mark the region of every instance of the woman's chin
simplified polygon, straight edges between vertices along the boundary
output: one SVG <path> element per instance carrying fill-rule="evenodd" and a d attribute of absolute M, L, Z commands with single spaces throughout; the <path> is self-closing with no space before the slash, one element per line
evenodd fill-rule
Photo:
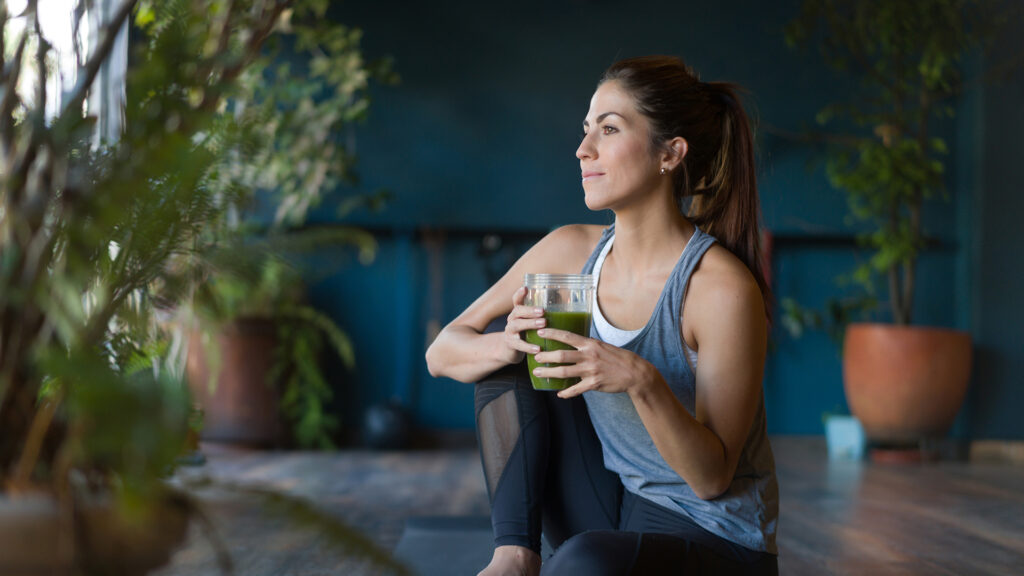
<path fill-rule="evenodd" d="M 590 211 L 600 211 L 610 208 L 605 198 L 601 198 L 599 194 L 585 192 L 585 204 Z"/>

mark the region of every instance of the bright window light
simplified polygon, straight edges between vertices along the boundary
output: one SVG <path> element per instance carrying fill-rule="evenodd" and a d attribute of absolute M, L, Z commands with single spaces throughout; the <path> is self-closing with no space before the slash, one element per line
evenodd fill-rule
<path fill-rule="evenodd" d="M 77 76 L 78 64 L 74 46 L 74 9 L 78 0 L 39 0 L 38 5 L 40 28 L 43 36 L 52 48 L 47 66 L 58 72 L 49 78 L 47 85 L 46 117 L 51 119 L 58 112 L 64 93 L 73 89 Z M 10 16 L 5 33 L 9 55 L 13 55 L 13 50 L 26 27 L 34 26 L 31 17 L 23 14 L 28 4 L 27 0 L 7 0 L 7 9 Z M 25 102 L 35 105 L 35 95 L 31 89 L 36 83 L 39 73 L 33 64 L 24 67 L 18 90 Z M 89 17 L 82 17 L 79 33 L 80 43 L 83 53 L 88 53 L 89 27 Z M 35 45 L 26 47 L 26 65 L 35 60 L 29 56 L 35 51 Z"/>

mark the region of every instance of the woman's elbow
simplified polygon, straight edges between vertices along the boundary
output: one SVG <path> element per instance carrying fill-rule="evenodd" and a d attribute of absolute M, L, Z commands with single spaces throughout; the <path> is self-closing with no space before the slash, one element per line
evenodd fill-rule
<path fill-rule="evenodd" d="M 428 371 L 432 377 L 440 377 L 444 376 L 444 368 L 436 348 L 436 344 L 431 344 L 428 348 L 425 354 L 425 359 Z"/>
<path fill-rule="evenodd" d="M 439 370 L 431 360 L 431 355 L 430 357 L 429 351 L 426 356 L 426 363 L 428 371 L 431 377 L 437 378 L 441 376 Z"/>
<path fill-rule="evenodd" d="M 694 492 L 699 499 L 706 500 L 714 500 L 727 492 L 731 484 L 731 478 L 726 479 L 718 479 L 707 482 L 699 486 L 693 486 Z"/>

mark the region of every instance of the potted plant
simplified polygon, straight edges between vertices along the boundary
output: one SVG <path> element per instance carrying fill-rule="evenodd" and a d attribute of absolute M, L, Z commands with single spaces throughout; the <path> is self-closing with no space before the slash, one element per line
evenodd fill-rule
<path fill-rule="evenodd" d="M 208 140 L 208 150 L 217 156 L 203 183 L 224 201 L 226 215 L 202 237 L 199 255 L 190 264 L 196 280 L 177 319 L 189 338 L 187 367 L 190 383 L 203 411 L 203 438 L 260 445 L 296 444 L 304 448 L 330 448 L 337 421 L 324 409 L 333 392 L 320 368 L 320 349 L 328 345 L 350 369 L 355 358 L 348 337 L 329 317 L 304 304 L 303 278 L 289 260 L 297 254 L 334 246 L 340 253 L 354 247 L 362 264 L 373 260 L 377 241 L 364 230 L 342 225 L 305 228 L 306 214 L 319 204 L 325 192 L 356 181 L 352 148 L 337 137 L 367 113 L 369 80 L 390 84 L 397 80 L 387 59 L 366 63 L 359 49 L 360 30 L 290 17 L 295 11 L 287 9 L 253 65 L 241 74 Z M 338 206 L 339 217 L 358 207 L 380 208 L 389 196 L 384 191 L 369 194 L 349 194 Z M 327 3 L 310 1 L 322 21 Z"/>
<path fill-rule="evenodd" d="M 314 1 L 165 2 L 123 0 L 98 30 L 88 54 L 76 41 L 77 79 L 62 87 L 50 42 L 42 33 L 40 2 L 29 0 L 23 13 L 10 14 L 9 3 L 0 3 L 2 85 L 0 91 L 0 572 L 7 574 L 145 573 L 166 560 L 198 509 L 189 497 L 164 482 L 183 446 L 191 405 L 175 353 L 180 344 L 158 319 L 194 288 L 196 266 L 223 218 L 230 216 L 215 169 L 223 157 L 216 138 L 229 139 L 240 132 L 224 112 L 241 76 L 258 64 L 267 39 L 286 26 L 290 9 L 295 21 L 322 21 L 324 4 Z M 95 143 L 95 116 L 84 106 L 110 56 L 119 30 L 130 21 L 141 35 L 132 45 L 121 131 L 116 142 Z M 83 0 L 70 12 L 77 29 L 94 3 Z M 250 192 L 235 188 L 236 197 Z"/>
<path fill-rule="evenodd" d="M 830 66 L 853 77 L 858 89 L 851 99 L 829 105 L 818 114 L 818 123 L 832 125 L 834 131 L 813 138 L 827 142 L 827 175 L 832 186 L 845 192 L 852 217 L 868 225 L 859 239 L 873 255 L 851 275 L 874 298 L 876 277 L 884 275 L 890 323 L 852 323 L 844 327 L 843 350 L 844 387 L 850 408 L 874 443 L 911 444 L 947 433 L 961 405 L 969 379 L 972 354 L 970 335 L 958 330 L 912 325 L 918 258 L 930 238 L 922 227 L 923 204 L 942 195 L 947 142 L 936 130 L 936 123 L 953 115 L 953 100 L 964 87 L 964 58 L 983 46 L 997 24 L 994 3 L 977 0 L 928 0 L 913 2 L 861 2 L 854 0 L 804 0 L 800 15 L 787 26 L 786 38 L 789 45 L 815 43 Z"/>
<path fill-rule="evenodd" d="M 326 408 L 334 393 L 322 368 L 322 352 L 330 348 L 349 369 L 354 365 L 354 352 L 347 334 L 329 317 L 305 303 L 305 283 L 299 270 L 280 254 L 251 246 L 226 251 L 235 261 L 232 265 L 222 267 L 197 289 L 187 315 L 195 320 L 190 331 L 187 373 L 193 395 L 203 412 L 202 437 L 207 440 L 268 446 L 298 446 L 302 448 L 330 449 L 334 447 L 338 421 Z M 252 258 L 242 267 L 238 263 L 245 260 L 245 254 Z"/>

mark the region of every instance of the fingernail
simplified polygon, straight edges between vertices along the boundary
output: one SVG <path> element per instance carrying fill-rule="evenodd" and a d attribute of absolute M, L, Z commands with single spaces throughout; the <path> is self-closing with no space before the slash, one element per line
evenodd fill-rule
<path fill-rule="evenodd" d="M 542 336 L 547 336 L 548 332 L 546 329 L 541 329 L 537 331 L 538 335 L 544 337 Z"/>
<path fill-rule="evenodd" d="M 543 315 L 544 311 L 542 308 L 535 308 L 534 310 L 534 314 L 539 315 Z"/>
<path fill-rule="evenodd" d="M 535 320 L 535 325 L 538 326 L 544 326 L 545 322 L 545 320 L 543 319 L 539 319 Z"/>

